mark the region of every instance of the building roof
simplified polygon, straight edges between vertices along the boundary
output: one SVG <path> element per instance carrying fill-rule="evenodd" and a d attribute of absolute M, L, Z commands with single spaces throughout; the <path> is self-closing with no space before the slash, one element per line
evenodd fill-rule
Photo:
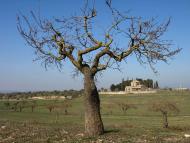
<path fill-rule="evenodd" d="M 137 80 L 136 80 L 132 80 L 132 82 L 141 82 Z"/>

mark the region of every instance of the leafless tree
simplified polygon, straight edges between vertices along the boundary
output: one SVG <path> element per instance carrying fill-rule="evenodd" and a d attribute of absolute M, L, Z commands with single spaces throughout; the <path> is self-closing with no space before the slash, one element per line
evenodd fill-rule
<path fill-rule="evenodd" d="M 22 112 L 22 110 L 26 107 L 27 101 L 25 99 L 21 99 L 23 100 L 19 101 L 18 105 L 19 107 L 19 111 Z"/>
<path fill-rule="evenodd" d="M 103 105 L 102 103 L 101 109 L 107 108 L 105 109 L 109 111 L 106 113 L 112 115 L 113 113 L 113 109 L 115 108 L 115 104 L 111 103 L 104 103 Z"/>
<path fill-rule="evenodd" d="M 126 112 L 130 109 L 137 109 L 137 108 L 134 104 L 124 103 L 118 103 L 118 105 L 121 110 L 124 114 L 125 116 L 126 114 Z"/>
<path fill-rule="evenodd" d="M 17 110 L 19 102 L 18 101 L 14 103 L 13 104 L 12 110 L 13 108 L 16 113 Z"/>
<path fill-rule="evenodd" d="M 151 107 L 151 111 L 152 110 L 156 112 L 161 112 L 163 116 L 163 126 L 164 128 L 168 128 L 168 112 L 179 113 L 180 111 L 176 105 L 175 103 L 168 101 L 158 101 L 154 103 L 153 103 Z"/>
<path fill-rule="evenodd" d="M 64 63 L 65 62 L 71 62 L 76 70 L 76 74 L 80 73 L 84 76 L 85 104 L 85 133 L 90 136 L 102 134 L 104 129 L 100 113 L 100 104 L 99 95 L 94 81 L 97 74 L 109 68 L 116 69 L 120 69 L 119 62 L 125 61 L 130 55 L 134 54 L 137 60 L 142 64 L 149 64 L 151 68 L 155 71 L 154 65 L 159 61 L 167 62 L 168 59 L 178 53 L 181 49 L 171 49 L 171 41 L 163 40 L 161 36 L 165 33 L 170 22 L 170 19 L 164 23 L 159 24 L 157 19 L 144 20 L 143 18 L 139 17 L 130 16 L 126 13 L 121 12 L 112 6 L 111 0 L 105 0 L 105 8 L 107 7 L 110 12 L 110 22 L 107 26 L 105 20 L 101 18 L 101 23 L 103 23 L 106 28 L 100 33 L 100 28 L 97 28 L 98 15 L 100 15 L 95 7 L 95 0 L 93 2 L 86 0 L 80 14 L 68 18 L 47 20 L 42 18 L 31 12 L 31 17 L 27 17 L 21 14 L 18 18 L 18 25 L 17 23 L 18 30 L 22 36 L 30 46 L 34 48 L 38 59 L 41 59 L 46 67 L 52 64 L 57 66 L 60 70 Z M 120 44 L 118 39 L 125 39 L 125 43 Z"/>
<path fill-rule="evenodd" d="M 5 102 L 4 103 L 4 107 L 5 105 L 6 109 L 10 109 L 11 104 L 10 103 L 9 101 Z"/>
<path fill-rule="evenodd" d="M 65 100 L 60 106 L 60 108 L 64 110 L 64 114 L 67 115 L 68 115 L 68 108 L 71 108 L 72 106 L 71 102 L 69 100 Z"/>
<path fill-rule="evenodd" d="M 53 104 L 49 104 L 47 105 L 46 106 L 46 107 L 49 111 L 50 113 L 57 107 Z"/>
<path fill-rule="evenodd" d="M 36 100 L 32 100 L 30 103 L 31 111 L 34 112 L 35 107 L 36 109 L 37 104 Z"/>

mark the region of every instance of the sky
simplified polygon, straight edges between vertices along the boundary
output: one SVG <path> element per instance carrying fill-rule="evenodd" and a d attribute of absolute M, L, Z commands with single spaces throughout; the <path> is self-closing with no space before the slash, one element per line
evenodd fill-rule
<path fill-rule="evenodd" d="M 72 65 L 68 64 L 67 63 L 60 73 L 56 68 L 52 67 L 47 70 L 43 67 L 41 65 L 40 61 L 33 62 L 35 58 L 34 49 L 28 46 L 17 30 L 16 18 L 19 13 L 24 13 L 27 17 L 31 11 L 40 11 L 41 15 L 46 18 L 68 16 L 79 12 L 83 5 L 84 0 L 0 0 L 0 79 L 0 92 L 13 91 L 31 91 L 54 90 L 77 89 L 83 88 L 83 76 L 72 78 L 73 69 Z M 129 57 L 127 60 L 127 64 L 122 64 L 122 70 L 121 72 L 114 70 L 108 70 L 96 79 L 98 88 L 104 87 L 105 88 L 109 88 L 112 83 L 119 83 L 122 79 L 141 78 L 145 79 L 150 78 L 158 81 L 161 87 L 185 87 L 190 88 L 190 48 L 189 44 L 190 38 L 189 36 L 190 32 L 190 0 L 113 0 L 113 5 L 117 8 L 123 11 L 127 11 L 130 10 L 130 15 L 139 16 L 144 18 L 157 17 L 161 22 L 171 17 L 172 21 L 167 32 L 164 36 L 165 39 L 172 40 L 174 48 L 181 47 L 182 51 L 166 64 L 161 62 L 155 66 L 158 71 L 158 74 L 154 74 L 150 67 L 139 65 L 135 59 Z M 105 13 L 107 12 L 103 6 L 103 0 L 96 0 L 95 4 L 100 13 Z M 106 17 L 101 16 L 102 19 L 106 22 Z"/>

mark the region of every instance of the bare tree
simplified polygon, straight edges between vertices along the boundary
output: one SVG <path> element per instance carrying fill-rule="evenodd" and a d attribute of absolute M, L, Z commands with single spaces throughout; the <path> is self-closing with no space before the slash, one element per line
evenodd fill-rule
<path fill-rule="evenodd" d="M 151 107 L 151 111 L 152 110 L 156 112 L 161 112 L 163 116 L 163 126 L 164 128 L 168 128 L 168 112 L 179 113 L 180 111 L 176 105 L 175 103 L 168 101 L 159 101 L 154 103 L 153 103 Z"/>
<path fill-rule="evenodd" d="M 53 104 L 50 104 L 46 105 L 46 108 L 49 110 L 50 114 L 56 107 L 57 106 Z"/>
<path fill-rule="evenodd" d="M 35 107 L 36 109 L 37 104 L 36 100 L 32 100 L 30 103 L 31 111 L 34 112 Z"/>
<path fill-rule="evenodd" d="M 126 114 L 126 112 L 130 109 L 137 109 L 137 108 L 134 104 L 124 103 L 118 103 L 118 105 L 121 110 L 124 114 L 125 116 Z"/>
<path fill-rule="evenodd" d="M 19 101 L 18 105 L 19 107 L 19 111 L 22 112 L 22 110 L 26 107 L 27 101 L 25 99 L 21 99 L 23 100 Z"/>
<path fill-rule="evenodd" d="M 5 105 L 6 109 L 10 109 L 11 104 L 10 103 L 9 101 L 5 102 L 4 103 L 4 107 Z"/>
<path fill-rule="evenodd" d="M 101 107 L 101 109 L 107 108 L 105 109 L 109 112 L 106 113 L 112 115 L 113 114 L 113 110 L 115 107 L 113 106 L 116 106 L 112 103 L 103 103 Z"/>
<path fill-rule="evenodd" d="M 67 100 L 65 100 L 61 106 L 62 109 L 63 107 L 65 115 L 68 115 L 68 108 L 71 108 L 72 106 L 71 102 L 70 102 Z"/>
<path fill-rule="evenodd" d="M 95 24 L 98 20 L 98 14 L 95 8 L 95 3 L 87 0 L 79 15 L 73 16 L 68 18 L 47 20 L 40 17 L 31 12 L 31 17 L 27 17 L 21 14 L 18 18 L 18 25 L 17 23 L 18 30 L 22 36 L 30 46 L 34 48 L 38 59 L 43 60 L 45 67 L 52 65 L 50 64 L 56 65 L 60 70 L 64 63 L 65 62 L 70 62 L 74 65 L 77 74 L 80 73 L 84 76 L 85 104 L 85 133 L 90 136 L 102 134 L 104 129 L 100 113 L 100 104 L 99 95 L 95 83 L 95 76 L 99 73 L 109 68 L 120 69 L 119 63 L 126 60 L 132 54 L 136 55 L 137 60 L 142 64 L 149 64 L 152 69 L 155 70 L 153 65 L 159 61 L 167 62 L 167 59 L 178 53 L 181 49 L 171 49 L 171 45 L 170 41 L 164 40 L 163 41 L 162 36 L 165 32 L 171 20 L 166 21 L 165 23 L 159 24 L 157 20 L 153 18 L 149 20 L 145 20 L 140 17 L 129 16 L 128 13 L 123 13 L 113 7 L 110 0 L 105 0 L 105 8 L 107 7 L 110 12 L 110 21 L 108 26 L 101 17 L 101 20 L 106 28 L 100 33 L 100 28 L 96 31 L 97 24 Z M 125 39 L 125 43 L 119 43 L 118 39 L 121 39 Z"/>
<path fill-rule="evenodd" d="M 13 104 L 12 110 L 13 108 L 16 113 L 17 110 L 19 102 L 18 101 L 14 103 Z"/>

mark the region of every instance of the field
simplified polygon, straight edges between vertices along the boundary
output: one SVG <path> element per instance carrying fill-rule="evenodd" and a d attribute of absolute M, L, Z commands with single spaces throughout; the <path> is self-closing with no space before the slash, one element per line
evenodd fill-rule
<path fill-rule="evenodd" d="M 14 142 L 19 143 L 32 143 L 30 142 L 39 143 L 58 143 L 64 142 L 69 143 L 98 142 L 109 143 L 116 142 L 114 143 L 135 142 L 139 143 L 150 142 L 183 142 L 190 143 L 190 138 L 183 137 L 186 134 L 190 134 L 190 91 L 162 91 L 151 95 L 132 95 L 126 96 L 116 95 L 118 96 L 101 95 L 101 112 L 106 132 L 103 136 L 88 138 L 84 136 L 84 116 L 83 97 L 79 97 L 68 101 L 71 106 L 60 106 L 65 104 L 65 100 L 37 100 L 36 105 L 33 112 L 27 104 L 31 102 L 30 100 L 26 101 L 26 104 L 23 108 L 22 112 L 12 110 L 6 106 L 7 101 L 1 100 L 0 103 L 0 143 L 10 143 Z M 168 118 L 169 122 L 169 129 L 162 128 L 162 114 L 159 112 L 155 112 L 150 109 L 152 103 L 156 102 L 164 100 L 175 102 L 180 111 L 178 114 L 169 114 Z M 126 103 L 134 105 L 135 109 L 131 108 L 124 113 L 119 106 L 120 103 Z M 49 104 L 55 106 L 51 113 L 48 109 Z M 12 105 L 17 101 L 13 100 L 9 100 L 10 104 Z M 68 112 L 64 112 L 66 108 Z"/>

